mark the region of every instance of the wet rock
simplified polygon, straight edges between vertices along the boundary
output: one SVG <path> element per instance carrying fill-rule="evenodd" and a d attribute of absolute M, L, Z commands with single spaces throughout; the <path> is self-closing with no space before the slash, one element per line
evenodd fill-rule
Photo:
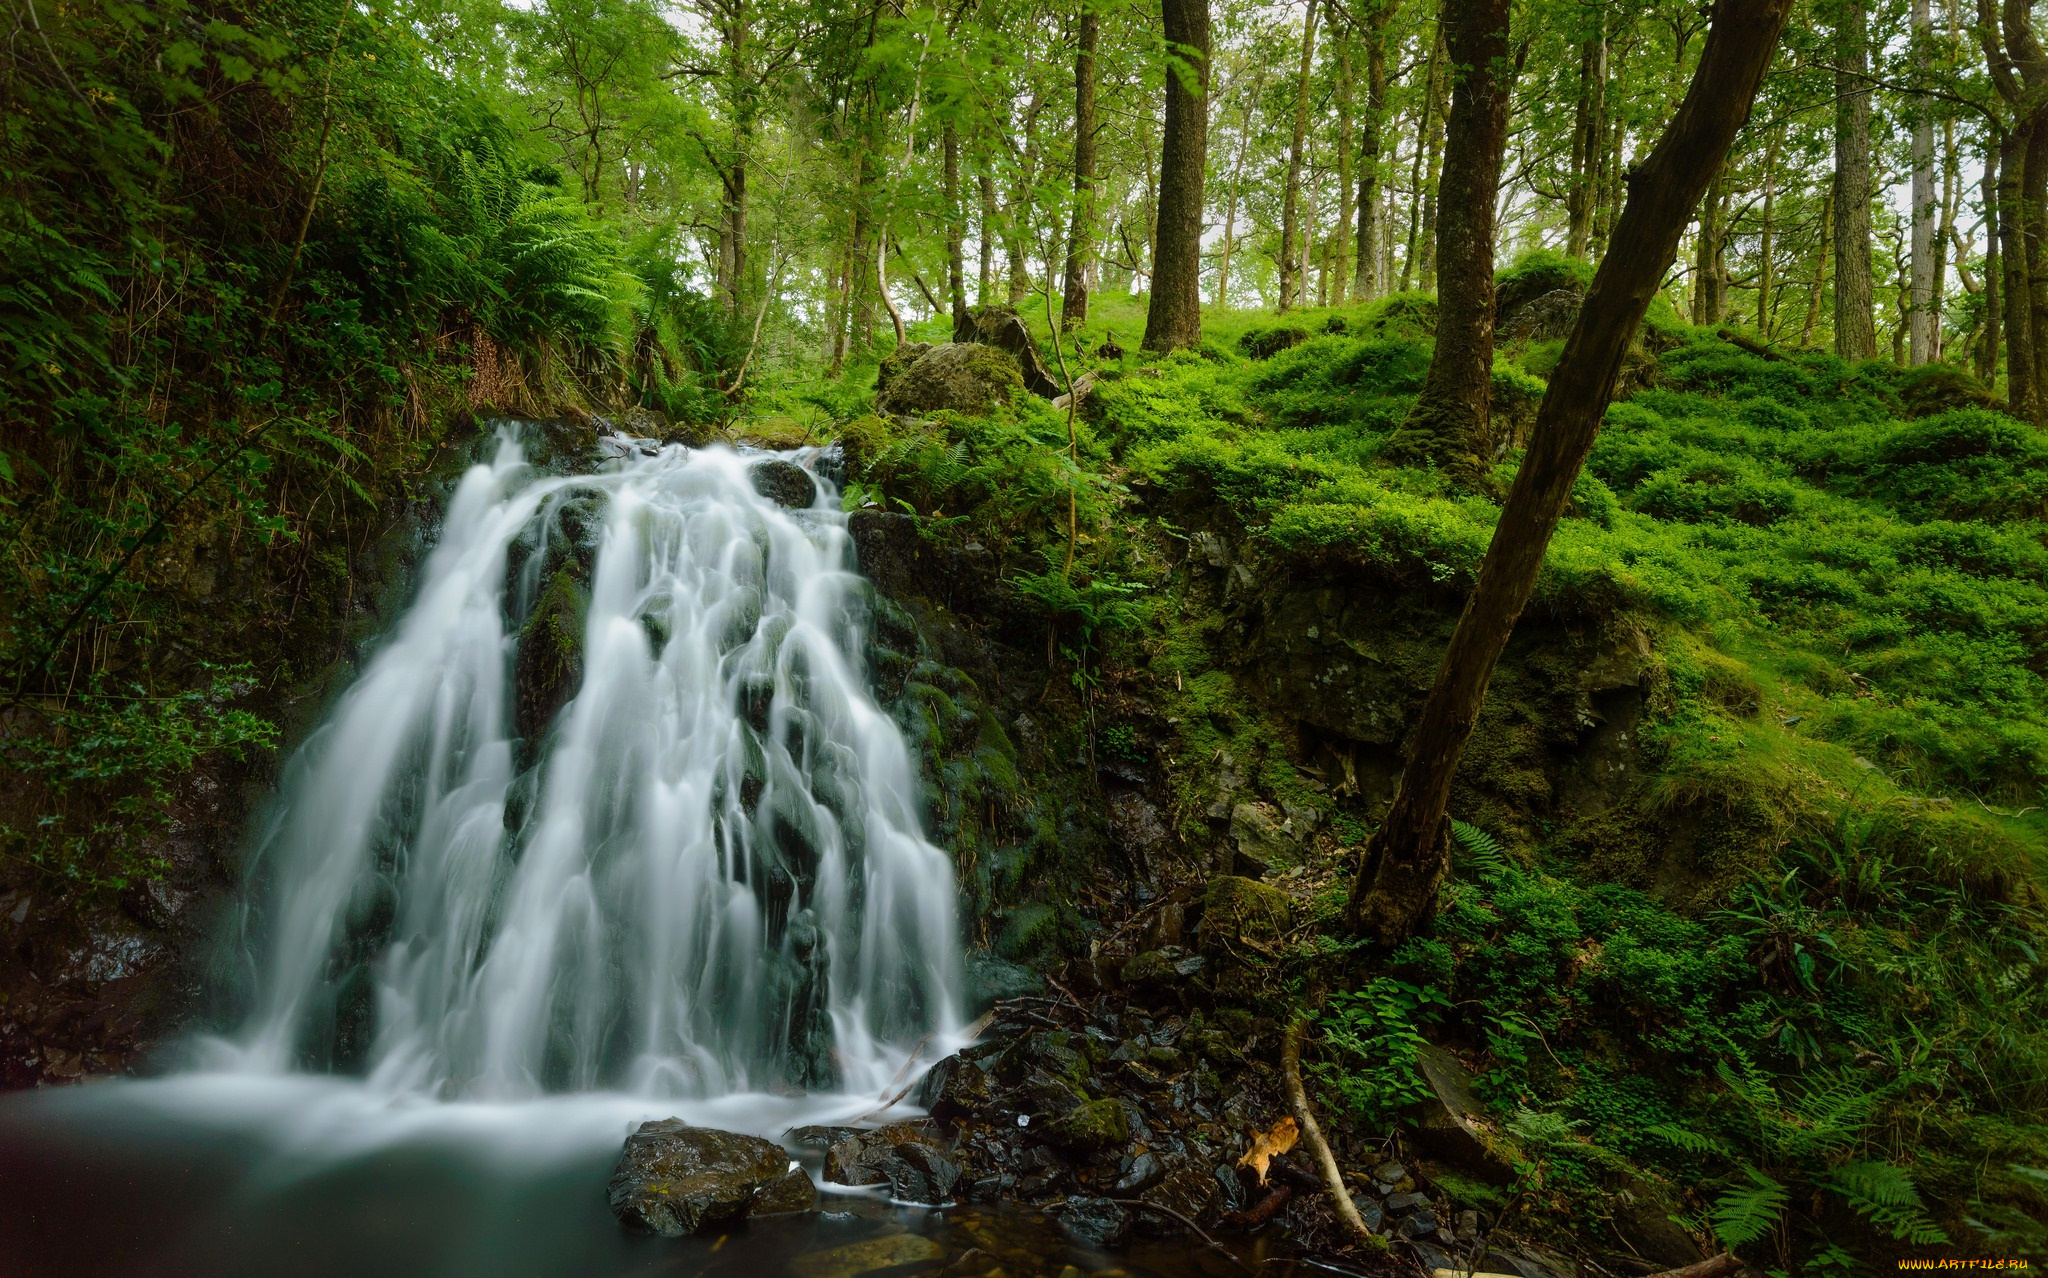
<path fill-rule="evenodd" d="M 1385 1162 L 1374 1168 L 1372 1174 L 1377 1181 L 1392 1185 L 1400 1182 L 1408 1173 L 1404 1165 L 1398 1162 Z"/>
<path fill-rule="evenodd" d="M 1149 1189 L 1164 1177 L 1165 1169 L 1156 1156 L 1148 1151 L 1130 1159 L 1113 1187 L 1119 1195 L 1133 1195 Z"/>
<path fill-rule="evenodd" d="M 1130 1211 L 1107 1198 L 1089 1197 L 1072 1197 L 1058 1209 L 1057 1216 L 1062 1229 L 1076 1241 L 1091 1247 L 1106 1248 L 1118 1245 L 1128 1236 L 1132 1222 Z"/>
<path fill-rule="evenodd" d="M 1247 947 L 1254 949 L 1271 946 L 1283 937 L 1291 925 L 1291 904 L 1283 892 L 1251 879 L 1232 875 L 1212 876 L 1204 892 L 1202 920 L 1198 930 L 1202 949 L 1214 953 L 1227 953 Z"/>
<path fill-rule="evenodd" d="M 1103 1098 L 1080 1105 L 1045 1126 L 1043 1139 L 1064 1148 L 1080 1152 L 1093 1152 L 1124 1145 L 1131 1139 L 1131 1124 L 1123 1101 Z"/>
<path fill-rule="evenodd" d="M 1222 1192 L 1222 1178 L 1227 1176 L 1233 1188 L 1239 1183 L 1228 1168 L 1214 1168 L 1199 1158 L 1186 1156 L 1168 1161 L 1168 1172 L 1160 1183 L 1142 1196 L 1144 1201 L 1168 1209 L 1189 1220 L 1200 1220 L 1212 1210 Z M 1170 1227 L 1177 1229 L 1182 1227 L 1176 1223 Z"/>
<path fill-rule="evenodd" d="M 758 494 L 783 506 L 795 509 L 807 509 L 815 503 L 817 495 L 816 483 L 812 476 L 800 466 L 782 459 L 770 459 L 754 463 L 749 469 L 749 479 Z"/>
<path fill-rule="evenodd" d="M 977 1062 L 958 1054 L 942 1059 L 921 1081 L 916 1094 L 916 1102 L 939 1120 L 949 1122 L 980 1112 L 990 1105 L 995 1096 L 995 1086 L 987 1071 Z"/>
<path fill-rule="evenodd" d="M 1041 995 L 1046 987 L 1043 977 L 1021 965 L 1007 961 L 984 950 L 974 950 L 967 954 L 965 964 L 969 999 L 978 1007 L 1026 995 Z"/>
<path fill-rule="evenodd" d="M 826 1151 L 825 1176 L 828 1181 L 849 1186 L 889 1185 L 890 1196 L 899 1201 L 937 1205 L 951 1200 L 961 1174 L 959 1166 L 946 1152 L 935 1130 L 927 1123 L 900 1123 L 869 1131 L 856 1131 L 834 1142 Z"/>
<path fill-rule="evenodd" d="M 1456 1263 L 1448 1252 L 1432 1244 L 1421 1242 L 1411 1242 L 1417 1261 L 1425 1272 L 1432 1272 L 1438 1269 L 1452 1268 Z"/>
<path fill-rule="evenodd" d="M 1384 1210 L 1379 1200 L 1365 1195 L 1354 1195 L 1352 1201 L 1367 1229 L 1378 1231 L 1385 1217 Z"/>
<path fill-rule="evenodd" d="M 788 1155 L 780 1146 L 757 1137 L 690 1126 L 678 1118 L 647 1121 L 628 1139 L 607 1191 L 613 1213 L 628 1227 L 665 1236 L 686 1236 L 710 1224 L 745 1216 L 763 1188 L 775 1185 L 779 1202 L 789 1189 L 781 1184 L 790 1170 Z"/>
<path fill-rule="evenodd" d="M 1439 1222 L 1434 1212 L 1426 1207 L 1415 1211 L 1404 1218 L 1401 1223 L 1401 1232 L 1405 1237 L 1418 1238 L 1437 1232 Z"/>
<path fill-rule="evenodd" d="M 752 1216 L 809 1211 L 816 1207 L 818 1192 L 807 1172 L 800 1167 L 791 1167 L 782 1178 L 765 1185 L 757 1192 L 748 1213 Z"/>
<path fill-rule="evenodd" d="M 901 415 L 949 411 L 981 415 L 998 405 L 1008 404 L 1014 394 L 1027 386 L 1027 379 L 1020 374 L 1018 363 L 997 346 L 971 341 L 937 345 L 923 352 L 878 390 L 877 409 Z"/>
<path fill-rule="evenodd" d="M 857 1275 L 914 1264 L 932 1264 L 944 1258 L 945 1250 L 938 1242 L 920 1235 L 904 1233 L 861 1241 L 799 1256 L 790 1262 L 790 1271 L 798 1278 L 853 1278 Z"/>
<path fill-rule="evenodd" d="M 1386 1210 L 1390 1213 L 1399 1216 L 1408 1214 L 1424 1207 L 1428 1200 L 1423 1194 L 1412 1193 L 1398 1193 L 1388 1196 L 1385 1201 Z"/>

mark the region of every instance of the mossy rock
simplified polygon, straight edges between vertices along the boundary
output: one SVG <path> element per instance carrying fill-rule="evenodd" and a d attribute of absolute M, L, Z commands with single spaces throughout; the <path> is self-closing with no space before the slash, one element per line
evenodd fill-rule
<path fill-rule="evenodd" d="M 552 572 L 520 634 L 516 663 L 517 721 L 521 735 L 531 742 L 543 735 L 557 712 L 574 693 L 582 674 L 582 637 L 587 600 L 567 566 Z"/>
<path fill-rule="evenodd" d="M 1234 875 L 1218 875 L 1209 880 L 1203 895 L 1203 916 L 1199 931 L 1204 950 L 1228 952 L 1243 946 L 1263 948 L 1272 946 L 1285 936 L 1291 926 L 1291 901 L 1282 891 L 1252 879 Z"/>
<path fill-rule="evenodd" d="M 1973 374 L 1959 367 L 1936 363 L 1910 369 L 1900 374 L 1898 396 L 1907 416 L 1914 419 L 1958 409 L 1973 408 L 2002 411 L 2006 406 L 1987 390 Z"/>
<path fill-rule="evenodd" d="M 1244 333 L 1238 340 L 1238 348 L 1246 356 L 1255 360 L 1263 360 L 1307 341 L 1310 335 L 1306 329 L 1298 325 L 1287 324 L 1256 327 Z"/>
<path fill-rule="evenodd" d="M 1130 1122 L 1122 1101 L 1111 1097 L 1084 1103 L 1048 1124 L 1042 1133 L 1048 1142 L 1076 1152 L 1097 1152 L 1126 1145 L 1131 1137 Z"/>
<path fill-rule="evenodd" d="M 1014 359 L 999 348 L 978 343 L 950 343 L 926 349 L 907 365 L 885 375 L 882 388 L 877 395 L 878 410 L 902 414 L 950 411 L 979 416 L 985 415 L 994 407 L 1008 405 L 1014 395 L 1024 390 L 1024 380 Z"/>

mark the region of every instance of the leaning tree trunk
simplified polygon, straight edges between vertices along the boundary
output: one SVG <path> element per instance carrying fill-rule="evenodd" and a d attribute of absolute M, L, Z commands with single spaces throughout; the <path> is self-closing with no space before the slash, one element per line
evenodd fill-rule
<path fill-rule="evenodd" d="M 1792 0 L 1719 0 L 1691 87 L 1654 151 L 1628 178 L 1629 198 L 1542 400 L 1528 452 L 1514 481 L 1475 585 L 1424 706 L 1389 816 L 1364 848 L 1352 887 L 1349 916 L 1355 929 L 1380 945 L 1398 945 L 1428 919 L 1449 861 L 1446 813 L 1452 776 L 1478 716 L 1491 674 L 1534 587 L 1545 553 L 1612 396 L 1626 350 L 1676 253 L 1679 238 L 1746 119 Z"/>
<path fill-rule="evenodd" d="M 1508 51 L 1510 0 L 1446 0 L 1443 13 L 1449 59 L 1459 70 L 1451 100 L 1443 170 L 1437 201 L 1438 318 L 1434 351 L 1421 395 L 1382 453 L 1389 461 L 1438 465 L 1469 485 L 1481 483 L 1493 451 L 1489 428 L 1493 346 L 1495 214 L 1513 74 Z"/>
<path fill-rule="evenodd" d="M 1076 328 L 1086 322 L 1088 306 L 1087 276 L 1094 240 L 1093 191 L 1096 163 L 1096 53 L 1101 19 L 1095 8 L 1085 3 L 1080 16 L 1075 72 L 1076 102 L 1073 187 L 1074 199 L 1065 267 L 1061 321 L 1062 331 Z"/>
<path fill-rule="evenodd" d="M 1169 51 L 1152 284 L 1143 349 L 1161 352 L 1200 344 L 1200 260 L 1206 147 L 1210 25 L 1207 0 L 1162 0 L 1163 29 Z"/>
<path fill-rule="evenodd" d="M 1871 260 L 1871 86 L 1867 75 L 1869 57 L 1865 0 L 1838 0 L 1837 46 L 1834 201 L 1835 282 L 1834 287 L 1835 354 L 1851 361 L 1873 359 L 1877 352 L 1874 319 L 1874 289 Z"/>

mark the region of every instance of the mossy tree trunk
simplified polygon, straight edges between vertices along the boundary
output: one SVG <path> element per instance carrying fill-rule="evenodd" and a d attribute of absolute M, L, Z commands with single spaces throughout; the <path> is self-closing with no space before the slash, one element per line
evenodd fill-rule
<path fill-rule="evenodd" d="M 1210 28 L 1207 0 L 1162 0 L 1162 18 L 1168 56 L 1152 283 L 1143 349 L 1162 352 L 1200 343 L 1200 266 L 1204 173 L 1206 158 Z"/>
<path fill-rule="evenodd" d="M 1629 198 L 1545 393 L 1528 450 L 1411 740 L 1409 757 L 1387 819 L 1361 853 L 1348 907 L 1353 928 L 1383 946 L 1406 940 L 1430 916 L 1448 864 L 1448 804 L 1451 781 L 1510 633 L 1533 591 L 1548 546 L 1613 394 L 1627 348 L 1676 253 L 1680 236 L 1747 117 L 1793 0 L 1717 0 L 1708 37 L 1687 95 L 1651 155 L 1628 177 Z"/>
<path fill-rule="evenodd" d="M 1494 330 L 1494 260 L 1496 204 L 1514 71 L 1508 48 L 1510 5 L 1507 0 L 1446 0 L 1443 17 L 1448 53 L 1454 72 L 1443 171 L 1437 194 L 1438 317 L 1434 352 L 1420 397 L 1382 454 L 1392 461 L 1438 465 L 1469 484 L 1481 483 L 1492 448 L 1488 437 Z"/>
<path fill-rule="evenodd" d="M 943 134 L 944 196 L 946 204 L 946 237 L 948 276 L 948 300 L 956 326 L 965 319 L 967 312 L 963 248 L 965 215 L 961 199 L 959 161 L 959 138 L 956 126 L 949 122 L 945 125 Z"/>
<path fill-rule="evenodd" d="M 1366 90 L 1366 108 L 1360 122 L 1357 164 L 1357 246 L 1352 291 L 1360 301 L 1374 300 L 1386 287 L 1380 269 L 1380 247 L 1383 237 L 1383 193 L 1379 182 L 1387 94 L 1386 31 L 1398 8 L 1398 0 L 1380 0 L 1365 14 Z"/>

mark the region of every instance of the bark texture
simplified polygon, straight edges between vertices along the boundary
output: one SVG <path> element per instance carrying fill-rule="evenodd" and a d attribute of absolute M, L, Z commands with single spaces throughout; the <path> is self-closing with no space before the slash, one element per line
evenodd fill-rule
<path fill-rule="evenodd" d="M 1156 238 L 1144 349 L 1161 352 L 1200 344 L 1200 265 L 1204 171 L 1206 160 L 1210 25 L 1207 0 L 1162 0 L 1163 30 L 1170 54 L 1166 85 Z"/>
<path fill-rule="evenodd" d="M 1835 166 L 1833 196 L 1835 270 L 1834 293 L 1834 350 L 1847 361 L 1873 359 L 1877 352 L 1871 255 L 1871 87 L 1867 76 L 1869 59 L 1867 17 L 1863 0 L 1838 0 L 1836 43 L 1836 91 Z"/>
<path fill-rule="evenodd" d="M 1707 41 L 1686 96 L 1653 152 L 1628 178 L 1629 198 L 1542 401 L 1529 447 L 1411 740 L 1409 757 L 1387 819 L 1364 848 L 1352 887 L 1349 913 L 1355 929 L 1381 945 L 1399 944 L 1430 916 L 1448 863 L 1447 808 L 1453 774 L 1477 718 L 1493 670 L 1537 580 L 1547 548 L 1612 397 L 1626 351 L 1677 250 L 1680 236 L 1747 117 L 1789 11 L 1791 0 L 1717 0 Z"/>
<path fill-rule="evenodd" d="M 1513 74 L 1508 48 L 1509 0 L 1446 0 L 1443 13 L 1447 49 L 1454 72 L 1443 170 L 1437 197 L 1438 320 L 1434 351 L 1422 393 L 1385 448 L 1388 460 L 1437 465 L 1471 484 L 1481 480 L 1495 448 L 1489 429 L 1493 350 L 1495 213 Z"/>

